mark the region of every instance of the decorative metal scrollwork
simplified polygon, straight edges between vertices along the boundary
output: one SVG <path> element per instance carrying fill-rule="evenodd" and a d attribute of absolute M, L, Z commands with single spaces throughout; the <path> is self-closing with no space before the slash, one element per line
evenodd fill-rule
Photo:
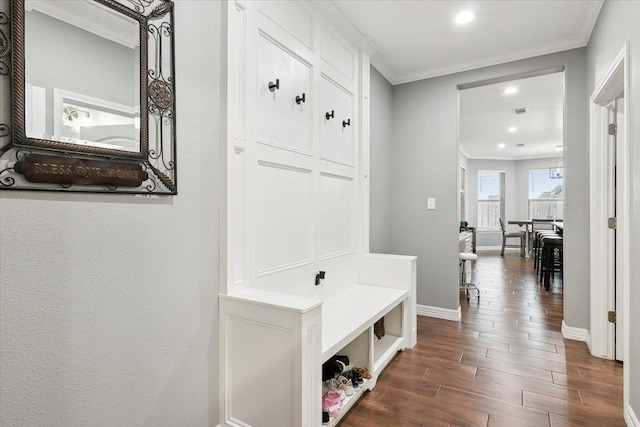
<path fill-rule="evenodd" d="M 29 39 L 26 16 L 32 10 L 25 8 L 25 0 L 0 1 L 0 76 L 10 76 L 12 95 L 3 99 L 0 112 L 12 112 L 0 117 L 0 188 L 119 193 L 147 193 L 163 195 L 177 194 L 176 178 L 175 78 L 174 55 L 173 0 L 87 0 L 103 12 L 120 14 L 132 23 L 133 33 L 128 41 L 138 47 L 139 73 L 139 101 L 133 104 L 136 134 L 132 139 L 139 143 L 135 149 L 104 145 L 104 139 L 96 140 L 94 145 L 77 143 L 74 138 L 67 137 L 49 140 L 31 135 L 26 122 L 26 83 L 27 61 L 25 57 L 25 40 Z M 96 96 L 87 92 L 86 97 Z M 60 177 L 62 171 L 68 176 Z M 118 101 L 104 98 L 109 102 Z M 94 175 L 87 174 L 93 169 Z M 55 2 L 61 5 L 68 2 Z"/>
<path fill-rule="evenodd" d="M 7 35 L 1 27 L 0 30 L 0 75 L 8 75 L 9 71 L 8 65 L 4 62 L 3 58 L 9 54 L 10 50 L 10 45 L 9 40 Z M 0 25 L 6 25 L 9 21 L 8 16 L 4 13 L 0 12 Z"/>
<path fill-rule="evenodd" d="M 149 97 L 153 104 L 157 106 L 161 109 L 167 109 L 173 105 L 174 98 L 173 93 L 169 84 L 162 80 L 157 79 L 150 82 L 148 89 Z"/>
<path fill-rule="evenodd" d="M 13 152 L 15 160 L 8 162 L 6 169 L 0 170 L 0 188 L 3 187 L 7 188 L 13 186 L 16 182 L 16 181 L 13 175 L 15 175 L 15 165 L 18 161 L 22 161 L 32 153 L 32 151 L 27 149 L 19 149 Z"/>

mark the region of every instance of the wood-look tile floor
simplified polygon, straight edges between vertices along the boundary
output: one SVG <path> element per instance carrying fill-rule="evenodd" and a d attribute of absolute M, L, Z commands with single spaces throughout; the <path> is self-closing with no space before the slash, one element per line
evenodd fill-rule
<path fill-rule="evenodd" d="M 374 390 L 365 394 L 340 423 L 340 427 L 389 426 L 624 426 L 622 403 L 622 365 L 616 362 L 591 357 L 585 343 L 563 339 L 560 331 L 563 314 L 562 282 L 557 277 L 548 293 L 539 285 L 530 259 L 520 257 L 517 252 L 507 252 L 504 258 L 497 252 L 481 252 L 474 268 L 473 280 L 481 290 L 480 301 L 472 299 L 469 304 L 461 295 L 462 321 L 456 322 L 418 316 L 418 343 L 414 349 L 399 353 L 380 376 Z"/>

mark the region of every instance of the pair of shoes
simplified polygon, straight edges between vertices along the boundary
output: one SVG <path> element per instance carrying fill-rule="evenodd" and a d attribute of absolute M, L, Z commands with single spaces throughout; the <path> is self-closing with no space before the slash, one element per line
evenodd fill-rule
<path fill-rule="evenodd" d="M 365 379 L 371 379 L 372 377 L 371 373 L 369 372 L 368 368 L 353 368 Z"/>
<path fill-rule="evenodd" d="M 331 390 L 329 390 L 322 395 L 322 408 L 323 412 L 327 412 L 330 417 L 335 417 L 339 414 L 342 407 L 342 398 L 339 393 Z"/>
<path fill-rule="evenodd" d="M 354 394 L 354 392 L 353 385 L 351 380 L 341 375 L 334 380 L 340 383 L 346 395 L 346 396 L 350 396 Z"/>
<path fill-rule="evenodd" d="M 326 381 L 340 374 L 346 370 L 350 362 L 348 356 L 344 355 L 335 355 L 322 365 L 322 380 Z"/>
<path fill-rule="evenodd" d="M 353 388 L 358 388 L 364 381 L 362 376 L 357 370 L 357 368 L 354 368 L 343 374 L 345 378 L 351 380 Z"/>
<path fill-rule="evenodd" d="M 336 378 L 333 378 L 324 382 L 323 383 L 322 390 L 324 394 L 329 391 L 333 391 L 340 394 L 342 400 L 347 396 L 346 390 L 346 386 L 340 381 Z"/>
<path fill-rule="evenodd" d="M 341 374 L 344 369 L 344 364 L 336 360 L 330 359 L 322 365 L 322 381 L 326 381 L 333 378 L 337 375 Z"/>
<path fill-rule="evenodd" d="M 350 363 L 348 356 L 344 355 L 336 355 L 332 357 L 332 359 L 337 360 L 345 364 L 345 365 L 349 365 Z"/>
<path fill-rule="evenodd" d="M 378 339 L 382 339 L 385 335 L 385 332 L 384 317 L 383 317 L 374 323 L 374 334 Z"/>

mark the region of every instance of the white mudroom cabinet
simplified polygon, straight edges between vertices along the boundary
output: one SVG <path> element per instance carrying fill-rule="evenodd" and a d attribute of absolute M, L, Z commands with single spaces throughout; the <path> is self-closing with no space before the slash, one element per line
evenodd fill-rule
<path fill-rule="evenodd" d="M 337 354 L 348 356 L 352 366 L 367 367 L 373 376 L 343 402 L 342 411 L 326 425 L 335 425 L 365 391 L 374 388 L 379 374 L 397 352 L 416 344 L 416 257 L 369 253 L 369 59 L 376 47 L 350 24 L 330 1 L 235 1 L 223 2 L 223 91 L 221 147 L 221 188 L 220 367 L 220 409 L 222 426 L 284 427 L 321 426 L 322 364 Z M 373 324 L 384 316 L 386 333 L 382 339 L 374 338 Z"/>

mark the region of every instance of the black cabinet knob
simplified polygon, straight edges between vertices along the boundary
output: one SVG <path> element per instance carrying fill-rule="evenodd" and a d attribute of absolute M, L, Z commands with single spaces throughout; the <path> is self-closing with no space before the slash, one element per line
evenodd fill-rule
<path fill-rule="evenodd" d="M 326 120 L 331 120 L 329 119 L 334 118 L 334 110 L 332 110 L 330 114 L 328 111 L 325 115 Z"/>
<path fill-rule="evenodd" d="M 342 124 L 343 126 L 343 128 L 347 126 L 350 126 L 350 119 L 349 119 L 346 121 L 343 120 Z"/>
<path fill-rule="evenodd" d="M 301 101 L 302 103 L 306 102 L 306 94 L 304 93 L 303 92 L 302 97 L 298 96 L 297 95 L 295 99 L 296 103 L 296 104 L 300 105 Z"/>

